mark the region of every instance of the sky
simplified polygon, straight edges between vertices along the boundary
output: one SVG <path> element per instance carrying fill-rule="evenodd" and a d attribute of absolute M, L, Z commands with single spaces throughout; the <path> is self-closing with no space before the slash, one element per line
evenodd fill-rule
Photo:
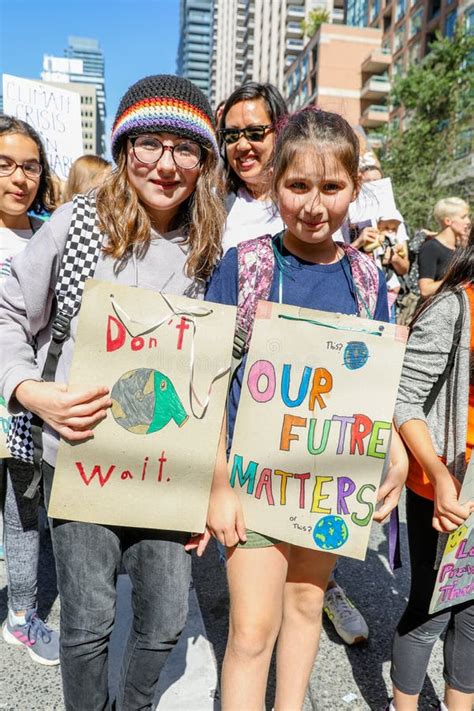
<path fill-rule="evenodd" d="M 98 39 L 105 58 L 106 99 L 107 103 L 107 127 L 109 132 L 121 97 L 130 85 L 140 78 L 150 74 L 165 73 L 175 73 L 179 31 L 179 0 L 0 0 L 0 72 L 31 79 L 39 79 L 42 68 L 43 53 L 61 56 L 68 43 L 68 36 L 73 35 Z"/>

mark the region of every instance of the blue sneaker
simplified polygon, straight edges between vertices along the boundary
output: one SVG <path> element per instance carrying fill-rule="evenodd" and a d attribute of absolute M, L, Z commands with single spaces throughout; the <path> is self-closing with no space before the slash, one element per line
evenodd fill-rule
<path fill-rule="evenodd" d="M 2 635 L 4 640 L 8 643 L 17 646 L 22 646 L 26 647 L 31 658 L 37 663 L 48 666 L 59 665 L 59 637 L 58 633 L 50 629 L 38 616 L 35 610 L 28 610 L 25 617 L 26 623 L 22 624 L 11 625 L 8 616 L 2 627 Z"/>

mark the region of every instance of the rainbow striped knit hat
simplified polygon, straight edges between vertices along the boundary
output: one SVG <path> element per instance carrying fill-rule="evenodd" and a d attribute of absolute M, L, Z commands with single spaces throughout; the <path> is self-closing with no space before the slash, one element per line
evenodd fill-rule
<path fill-rule="evenodd" d="M 214 152 L 217 158 L 219 155 L 211 107 L 204 93 L 190 81 L 184 78 L 172 75 L 154 75 L 142 79 L 131 86 L 121 100 L 115 119 L 112 131 L 111 144 L 113 159 L 117 161 L 124 138 L 130 135 L 136 135 L 151 132 L 168 132 L 191 139 Z"/>

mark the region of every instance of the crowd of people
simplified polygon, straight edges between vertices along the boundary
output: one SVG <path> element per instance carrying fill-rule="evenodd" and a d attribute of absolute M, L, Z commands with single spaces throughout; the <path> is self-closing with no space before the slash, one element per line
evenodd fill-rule
<path fill-rule="evenodd" d="M 387 702 L 391 711 L 416 710 L 433 645 L 444 632 L 444 696 L 441 711 L 472 711 L 474 696 L 474 600 L 430 616 L 428 611 L 445 534 L 456 529 L 474 510 L 474 501 L 461 504 L 457 499 L 474 442 L 474 382 L 470 363 L 474 346 L 474 250 L 468 204 L 458 197 L 446 197 L 432 207 L 440 232 L 411 231 L 394 203 L 362 222 L 350 222 L 350 207 L 370 182 L 384 179 L 376 158 L 361 163 L 359 137 L 342 116 L 310 107 L 290 114 L 278 90 L 270 84 L 248 83 L 237 88 L 214 115 L 205 95 L 188 80 L 166 74 L 143 78 L 124 93 L 112 128 L 111 147 L 115 167 L 97 156 L 83 156 L 73 165 L 66 186 L 58 186 L 49 169 L 41 138 L 28 124 L 9 116 L 0 116 L 0 391 L 14 421 L 30 412 L 42 428 L 42 438 L 34 439 L 35 466 L 12 456 L 2 461 L 3 537 L 8 579 L 8 615 L 3 626 L 3 640 L 25 648 L 36 663 L 61 666 L 65 708 L 69 711 L 150 709 L 159 675 L 187 620 L 192 551 L 202 557 L 212 537 L 225 552 L 230 599 L 229 634 L 220 683 L 223 711 L 262 711 L 272 653 L 277 646 L 276 711 L 300 710 L 318 647 L 323 610 L 346 644 L 359 644 L 370 636 L 364 617 L 337 582 L 336 556 L 275 540 L 247 528 L 239 499 L 229 484 L 227 466 L 245 368 L 245 354 L 231 379 L 211 491 L 206 530 L 200 535 L 50 519 L 61 607 L 60 631 L 53 630 L 37 615 L 38 519 L 40 505 L 48 506 L 59 440 L 85 442 L 108 413 L 112 403 L 107 387 L 67 389 L 81 300 L 70 312 L 60 345 L 56 337 L 59 300 L 56 291 L 71 230 L 79 223 L 77 194 L 103 237 L 93 261 L 95 278 L 237 306 L 242 285 L 238 270 L 244 253 L 266 261 L 269 272 L 268 301 L 411 325 L 395 410 L 387 472 L 378 494 L 377 522 L 384 522 L 397 505 L 405 484 L 412 585 L 408 605 L 394 633 L 391 673 L 394 699 Z M 133 622 L 124 653 L 120 685 L 115 700 L 109 700 L 107 654 L 115 613 L 117 575 L 123 566 L 132 583 Z M 439 381 L 434 403 L 425 404 Z M 51 351 L 56 348 L 56 363 L 51 371 Z"/>

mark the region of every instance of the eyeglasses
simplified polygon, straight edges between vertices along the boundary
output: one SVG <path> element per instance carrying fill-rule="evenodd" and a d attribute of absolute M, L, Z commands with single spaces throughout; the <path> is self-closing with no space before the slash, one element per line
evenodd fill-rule
<path fill-rule="evenodd" d="M 130 136 L 130 140 L 135 158 L 140 162 L 146 164 L 153 164 L 158 162 L 166 150 L 169 150 L 177 167 L 185 170 L 189 170 L 197 167 L 201 160 L 202 156 L 202 148 L 197 144 L 190 141 L 185 141 L 172 146 L 165 146 L 158 138 L 149 136 Z"/>
<path fill-rule="evenodd" d="M 6 177 L 12 175 L 20 167 L 26 177 L 34 180 L 39 178 L 43 169 L 42 165 L 37 160 L 26 161 L 22 164 L 19 164 L 11 158 L 6 156 L 0 156 L 0 176 Z"/>
<path fill-rule="evenodd" d="M 262 142 L 264 139 L 268 129 L 273 130 L 272 124 L 267 125 L 259 125 L 247 127 L 242 129 L 230 128 L 220 129 L 219 132 L 223 140 L 227 145 L 235 143 L 239 140 L 242 134 L 249 142 Z"/>

